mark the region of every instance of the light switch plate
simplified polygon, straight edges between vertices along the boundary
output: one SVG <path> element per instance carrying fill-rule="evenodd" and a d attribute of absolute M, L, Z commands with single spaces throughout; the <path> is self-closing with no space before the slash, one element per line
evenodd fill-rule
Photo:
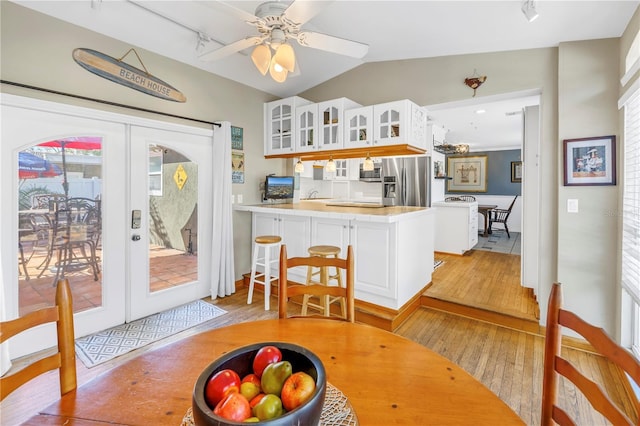
<path fill-rule="evenodd" d="M 578 199 L 568 199 L 567 202 L 567 212 L 570 213 L 578 213 L 579 209 L 579 204 Z"/>
<path fill-rule="evenodd" d="M 242 204 L 243 202 L 243 195 L 241 194 L 237 194 L 237 202 L 238 204 Z"/>

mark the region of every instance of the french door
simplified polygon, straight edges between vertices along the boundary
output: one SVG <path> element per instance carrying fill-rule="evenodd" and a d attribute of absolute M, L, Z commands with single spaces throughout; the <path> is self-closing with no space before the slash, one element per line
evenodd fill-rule
<path fill-rule="evenodd" d="M 3 308 L 9 319 L 52 304 L 56 279 L 69 278 L 74 302 L 75 334 L 79 337 L 207 296 L 209 276 L 206 259 L 210 256 L 211 212 L 211 185 L 212 131 L 200 129 L 2 94 L 2 132 L 0 182 L 3 194 L 0 198 Z M 11 359 L 55 345 L 52 333 L 44 327 L 12 339 L 9 347 Z M 35 168 L 24 159 L 46 160 L 43 167 Z M 61 215 L 73 206 L 74 214 Z M 67 234 L 59 232 L 64 224 Z"/>

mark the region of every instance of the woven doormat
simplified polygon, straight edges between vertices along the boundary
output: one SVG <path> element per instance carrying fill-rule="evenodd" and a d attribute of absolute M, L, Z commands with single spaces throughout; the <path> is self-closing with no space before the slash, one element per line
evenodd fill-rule
<path fill-rule="evenodd" d="M 93 367 L 136 349 L 197 325 L 227 313 L 223 309 L 202 300 L 198 300 L 187 304 L 125 324 L 121 325 L 87 336 L 76 339 L 75 345 L 78 358 L 89 368 Z"/>

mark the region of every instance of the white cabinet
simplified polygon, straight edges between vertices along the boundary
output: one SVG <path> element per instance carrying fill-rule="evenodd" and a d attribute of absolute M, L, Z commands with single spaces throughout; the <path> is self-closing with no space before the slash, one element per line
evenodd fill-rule
<path fill-rule="evenodd" d="M 252 218 L 252 238 L 262 235 L 279 235 L 282 239 L 282 244 L 286 244 L 288 257 L 301 256 L 308 256 L 307 250 L 310 245 L 310 235 L 311 219 L 307 216 L 299 216 L 279 214 L 253 213 Z M 294 268 L 291 273 L 306 274 L 306 269 L 298 271 Z M 278 271 L 275 269 L 271 271 L 273 276 L 277 276 Z M 279 252 L 275 255 L 279 256 Z"/>
<path fill-rule="evenodd" d="M 318 140 L 319 144 L 318 149 L 325 150 L 343 149 L 343 141 L 344 125 L 343 121 L 344 115 L 344 111 L 361 105 L 347 98 L 339 98 L 332 100 L 318 103 L 319 121 L 319 136 Z"/>
<path fill-rule="evenodd" d="M 430 151 L 427 146 L 427 111 L 423 108 L 408 100 L 401 100 L 387 103 L 374 105 L 374 146 L 406 144 Z"/>
<path fill-rule="evenodd" d="M 311 151 L 317 148 L 317 142 L 314 138 L 317 136 L 318 122 L 318 109 L 317 104 L 310 104 L 296 108 L 296 123 L 297 133 L 295 142 L 297 152 L 304 152 Z"/>
<path fill-rule="evenodd" d="M 378 223 L 365 221 L 353 220 L 350 224 L 350 242 L 354 248 L 355 258 L 354 273 L 356 296 L 366 293 L 365 300 L 397 300 L 397 277 L 396 273 L 397 263 L 397 242 L 396 233 L 397 223 Z"/>
<path fill-rule="evenodd" d="M 299 97 L 291 97 L 267 103 L 264 105 L 265 145 L 265 155 L 287 154 L 295 152 L 295 148 L 294 139 L 296 134 L 295 117 L 296 108 L 311 103 L 310 101 Z"/>
<path fill-rule="evenodd" d="M 345 127 L 343 147 L 346 149 L 353 148 L 373 147 L 373 106 L 367 106 L 358 108 L 346 110 L 344 114 L 344 129 Z"/>
<path fill-rule="evenodd" d="M 344 127 L 343 121 L 345 109 L 361 106 L 348 98 L 339 98 L 332 100 L 326 101 L 315 104 L 303 105 L 296 108 L 295 117 L 297 131 L 295 144 L 297 152 L 304 152 L 326 150 L 334 150 L 343 148 Z"/>
<path fill-rule="evenodd" d="M 474 247 L 478 241 L 478 206 L 477 202 L 435 202 L 431 205 L 437 209 L 436 222 L 435 247 L 435 251 L 457 254 L 463 254 Z"/>
<path fill-rule="evenodd" d="M 430 283 L 433 270 L 434 231 L 435 211 L 431 209 L 399 215 L 392 220 L 385 220 L 376 214 L 348 213 L 341 209 L 334 211 L 327 207 L 317 208 L 314 203 L 309 203 L 308 214 L 301 210 L 280 209 L 275 206 L 267 209 L 262 206 L 238 205 L 234 209 L 253 212 L 253 235 L 280 235 L 287 246 L 288 256 L 308 256 L 307 249 L 313 245 L 335 245 L 341 248 L 341 256 L 345 256 L 348 244 L 353 246 L 355 295 L 357 300 L 394 310 L 398 310 L 423 290 Z M 291 272 L 291 280 L 299 282 L 306 282 L 306 269 Z"/>

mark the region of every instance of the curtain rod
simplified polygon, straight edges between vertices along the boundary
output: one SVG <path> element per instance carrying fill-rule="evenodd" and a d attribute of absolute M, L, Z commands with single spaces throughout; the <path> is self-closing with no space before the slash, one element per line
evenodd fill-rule
<path fill-rule="evenodd" d="M 19 83 L 4 80 L 0 80 L 0 83 L 44 92 L 59 95 L 70 97 L 82 100 L 86 100 L 113 106 L 121 107 L 138 111 L 152 113 L 174 118 L 177 118 L 202 123 L 211 125 L 221 127 L 220 123 L 213 122 L 177 115 L 157 111 L 113 102 L 67 93 Z"/>

